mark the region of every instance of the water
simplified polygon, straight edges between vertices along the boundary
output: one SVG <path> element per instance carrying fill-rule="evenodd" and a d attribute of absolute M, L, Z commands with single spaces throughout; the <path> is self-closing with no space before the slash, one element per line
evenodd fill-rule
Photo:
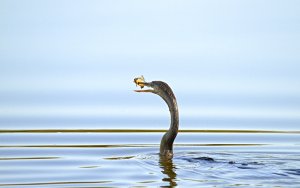
<path fill-rule="evenodd" d="M 175 141 L 174 150 L 174 158 L 170 160 L 161 159 L 158 154 L 160 139 L 169 125 L 169 112 L 163 101 L 156 96 L 150 95 L 138 95 L 131 91 L 123 91 L 119 93 L 111 93 L 111 97 L 104 93 L 82 94 L 65 93 L 57 94 L 32 94 L 16 95 L 2 93 L 0 111 L 0 187 L 158 187 L 169 186 L 188 187 L 192 186 L 213 187 L 300 187 L 300 126 L 299 96 L 284 96 L 272 95 L 260 96 L 236 94 L 235 96 L 227 95 L 204 95 L 198 96 L 180 93 L 176 93 L 179 104 L 180 122 L 180 131 Z"/>
<path fill-rule="evenodd" d="M 220 94 L 203 94 L 175 93 L 179 103 L 180 123 L 180 131 L 175 141 L 174 150 L 174 158 L 170 160 L 161 159 L 158 154 L 160 140 L 169 124 L 169 112 L 163 101 L 156 96 L 150 95 L 138 95 L 130 90 L 121 92 L 69 93 L 0 93 L 0 187 L 160 187 L 167 186 L 192 187 L 300 187 L 300 112 L 299 107 L 300 101 L 298 95 L 290 95 L 272 94 L 267 95 L 239 94 L 232 95 Z"/>
<path fill-rule="evenodd" d="M 74 129 L 22 130 L 2 129 L 0 136 L 0 186 L 5 187 L 118 187 L 177 186 L 181 187 L 196 186 L 210 187 L 214 186 L 225 187 L 299 187 L 300 181 L 300 132 L 294 131 L 245 131 L 237 130 L 233 131 L 215 130 L 185 130 L 179 133 L 176 140 L 174 158 L 170 160 L 159 159 L 158 151 L 160 139 L 164 130 L 154 130 L 138 129 L 134 130 L 122 129 L 88 129 L 82 130 Z M 212 157 L 213 161 L 207 159 Z"/>

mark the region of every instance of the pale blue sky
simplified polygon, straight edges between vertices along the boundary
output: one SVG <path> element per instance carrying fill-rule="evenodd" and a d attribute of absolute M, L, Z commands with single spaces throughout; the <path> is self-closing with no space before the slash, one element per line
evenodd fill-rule
<path fill-rule="evenodd" d="M 222 0 L 192 1 L 66 1 L 59 0 L 32 1 L 0 0 L 0 89 L 2 106 L 13 105 L 41 105 L 46 104 L 67 106 L 71 104 L 92 105 L 140 105 L 140 99 L 144 102 L 149 101 L 153 104 L 158 101 L 149 96 L 139 96 L 131 91 L 136 88 L 132 82 L 134 77 L 143 74 L 147 80 L 165 80 L 172 86 L 183 109 L 189 110 L 188 104 L 194 108 L 206 106 L 222 106 L 225 111 L 236 104 L 247 107 L 255 104 L 279 110 L 284 106 L 294 113 L 294 109 L 300 110 L 300 1 L 249 0 L 245 1 L 226 1 Z"/>

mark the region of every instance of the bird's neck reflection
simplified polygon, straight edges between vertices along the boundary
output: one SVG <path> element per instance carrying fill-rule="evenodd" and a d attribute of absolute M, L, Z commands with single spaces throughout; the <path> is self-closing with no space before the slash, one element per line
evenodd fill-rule
<path fill-rule="evenodd" d="M 159 163 L 160 167 L 162 170 L 161 172 L 166 175 L 168 175 L 161 180 L 164 182 L 168 182 L 170 187 L 175 186 L 177 186 L 176 179 L 177 174 L 176 174 L 175 170 L 176 170 L 175 164 L 174 166 L 172 159 L 169 159 L 164 157 L 160 157 Z"/>

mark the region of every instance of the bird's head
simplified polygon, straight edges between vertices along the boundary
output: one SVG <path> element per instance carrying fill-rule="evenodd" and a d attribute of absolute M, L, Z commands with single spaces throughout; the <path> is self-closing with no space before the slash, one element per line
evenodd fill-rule
<path fill-rule="evenodd" d="M 141 77 L 138 77 L 134 79 L 134 84 L 135 82 L 136 86 L 140 86 L 142 88 L 139 90 L 133 90 L 136 92 L 148 92 L 156 94 L 158 94 L 161 89 L 157 83 L 155 82 L 146 82 L 143 76 L 139 76 Z M 143 89 L 145 86 L 150 88 L 152 89 Z"/>
<path fill-rule="evenodd" d="M 158 95 L 161 97 L 168 103 L 174 100 L 176 101 L 175 95 L 173 94 L 172 90 L 167 83 L 160 81 L 158 81 L 146 82 L 143 76 L 142 76 L 134 79 L 134 83 L 138 86 L 142 87 L 141 88 L 140 90 L 133 90 L 136 92 L 144 92 L 153 93 Z M 143 89 L 145 86 L 149 88 L 151 89 Z"/>

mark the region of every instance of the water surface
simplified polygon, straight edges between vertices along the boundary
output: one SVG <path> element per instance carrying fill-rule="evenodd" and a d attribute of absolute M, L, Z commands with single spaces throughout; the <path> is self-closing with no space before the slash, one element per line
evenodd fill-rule
<path fill-rule="evenodd" d="M 174 158 L 170 160 L 161 159 L 158 154 L 159 142 L 164 130 L 149 130 L 143 129 L 129 130 L 90 129 L 80 130 L 76 129 L 46 130 L 7 130 L 0 130 L 0 186 L 5 187 L 108 187 L 173 186 L 195 186 L 246 187 L 298 187 L 300 183 L 300 139 L 299 132 L 295 131 L 213 130 L 184 130 L 180 132 L 176 140 Z"/>

